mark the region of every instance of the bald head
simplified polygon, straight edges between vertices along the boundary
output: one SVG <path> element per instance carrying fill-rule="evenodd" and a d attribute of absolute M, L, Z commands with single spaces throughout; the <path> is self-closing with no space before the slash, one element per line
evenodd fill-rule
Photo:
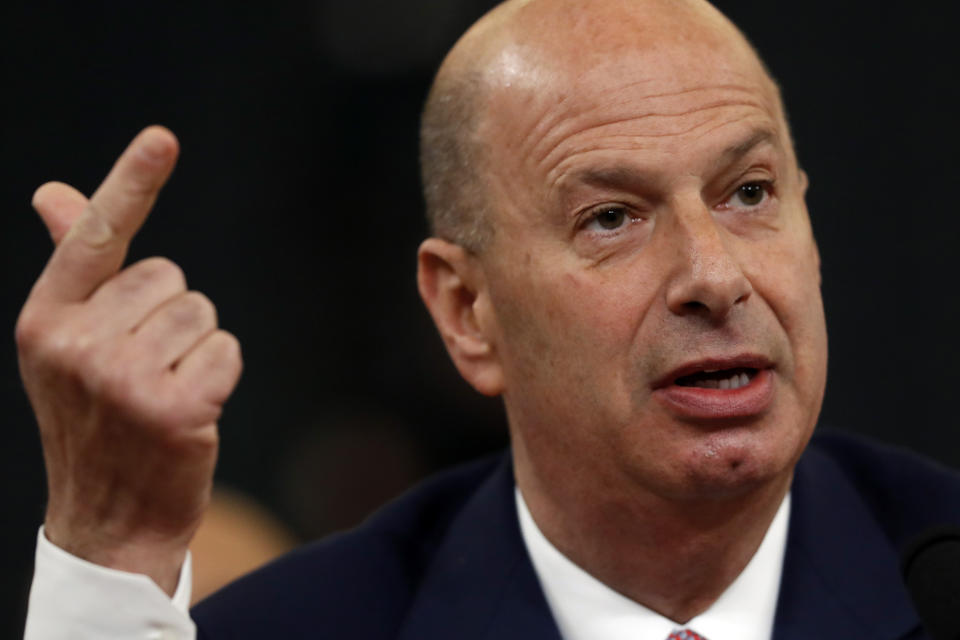
<path fill-rule="evenodd" d="M 520 113 L 538 108 L 545 100 L 561 103 L 571 95 L 589 90 L 589 75 L 599 68 L 621 67 L 624 74 L 637 73 L 636 83 L 644 82 L 643 66 L 658 67 L 672 61 L 678 47 L 685 51 L 685 64 L 707 68 L 722 67 L 763 78 L 781 113 L 778 90 L 751 45 L 730 21 L 705 0 L 507 0 L 483 17 L 459 40 L 443 62 L 426 101 L 421 124 L 421 168 L 428 218 L 432 234 L 479 253 L 495 236 L 494 213 L 486 177 L 495 162 L 491 146 L 491 133 L 504 124 L 504 113 Z M 625 64 L 634 56 L 643 56 L 643 64 Z M 608 100 L 612 97 L 597 95 L 597 100 Z"/>

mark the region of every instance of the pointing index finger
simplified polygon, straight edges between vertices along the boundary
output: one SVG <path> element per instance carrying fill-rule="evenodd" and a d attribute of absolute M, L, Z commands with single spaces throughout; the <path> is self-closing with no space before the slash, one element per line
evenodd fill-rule
<path fill-rule="evenodd" d="M 56 248 L 37 284 L 33 294 L 64 302 L 76 302 L 86 299 L 106 280 L 119 271 L 123 263 L 131 240 L 148 215 L 160 190 L 172 171 L 178 151 L 177 139 L 168 129 L 152 125 L 138 134 L 121 155 L 82 213 Z"/>

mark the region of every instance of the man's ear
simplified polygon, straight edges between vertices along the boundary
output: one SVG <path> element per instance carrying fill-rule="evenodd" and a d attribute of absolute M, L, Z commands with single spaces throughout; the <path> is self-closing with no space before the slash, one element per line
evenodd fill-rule
<path fill-rule="evenodd" d="M 484 274 L 477 258 L 460 246 L 438 238 L 429 238 L 421 244 L 418 253 L 418 286 L 420 294 L 437 327 L 449 354 L 461 375 L 479 392 L 491 396 L 499 395 L 503 389 L 503 376 L 495 344 L 494 320 Z"/>

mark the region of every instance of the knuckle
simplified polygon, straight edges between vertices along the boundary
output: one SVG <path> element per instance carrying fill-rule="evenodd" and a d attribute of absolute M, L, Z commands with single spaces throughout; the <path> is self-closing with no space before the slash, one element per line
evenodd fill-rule
<path fill-rule="evenodd" d="M 30 353 L 34 351 L 41 342 L 46 332 L 45 324 L 42 320 L 41 315 L 33 311 L 32 307 L 26 306 L 21 312 L 17 320 L 14 331 L 15 342 L 18 348 L 21 353 Z"/>
<path fill-rule="evenodd" d="M 235 362 L 241 368 L 243 364 L 243 359 L 241 343 L 237 337 L 227 331 L 222 332 L 228 357 Z"/>
<path fill-rule="evenodd" d="M 241 358 L 241 344 L 238 338 L 230 332 L 223 330 L 219 330 L 217 334 L 219 340 L 222 340 L 224 344 L 224 348 L 230 353 L 234 354 L 238 359 Z"/>
<path fill-rule="evenodd" d="M 184 294 L 180 305 L 183 309 L 183 320 L 185 324 L 198 325 L 206 327 L 215 327 L 217 324 L 217 313 L 216 308 L 212 301 L 202 293 L 195 291 L 189 291 Z"/>
<path fill-rule="evenodd" d="M 110 223 L 108 217 L 104 215 L 95 202 L 89 201 L 86 212 L 78 218 L 71 229 L 71 233 L 75 234 L 91 249 L 95 251 L 108 251 L 113 247 L 117 237 L 117 232 Z"/>
<path fill-rule="evenodd" d="M 45 322 L 37 321 L 29 318 L 19 320 L 15 329 L 17 345 L 21 356 L 40 366 L 41 370 L 60 373 L 81 380 L 96 366 L 96 344 L 92 335 L 63 326 L 52 326 Z"/>
<path fill-rule="evenodd" d="M 192 332 L 201 331 L 206 332 L 215 328 L 217 321 L 216 309 L 212 302 L 204 295 L 194 291 L 190 291 L 182 294 L 168 304 L 164 306 L 161 312 L 164 322 L 170 330 L 179 331 L 187 330 Z"/>
<path fill-rule="evenodd" d="M 217 330 L 210 338 L 214 350 L 216 354 L 216 362 L 227 367 L 231 367 L 242 368 L 242 351 L 240 342 L 233 334 L 223 330 Z"/>
<path fill-rule="evenodd" d="M 181 267 L 168 258 L 160 256 L 143 259 L 128 269 L 136 274 L 141 282 L 153 285 L 161 283 L 165 284 L 173 290 L 182 291 L 186 289 L 186 277 Z"/>
<path fill-rule="evenodd" d="M 241 354 L 240 343 L 236 336 L 229 332 L 222 329 L 218 329 L 207 338 L 206 350 L 211 354 L 210 361 L 217 364 L 228 363 L 234 361 L 240 362 L 243 359 Z"/>
<path fill-rule="evenodd" d="M 100 364 L 103 355 L 102 348 L 98 349 L 93 337 L 89 334 L 69 334 L 65 332 L 53 334 L 50 353 L 55 355 L 56 359 L 64 364 L 65 368 L 82 376 L 86 372 L 95 370 Z"/>
<path fill-rule="evenodd" d="M 180 267 L 169 259 L 161 257 L 152 257 L 137 262 L 111 278 L 109 287 L 110 297 L 114 297 L 124 300 L 134 300 L 141 299 L 146 295 L 152 298 L 159 294 L 165 297 L 171 297 L 186 290 L 186 281 L 184 273 Z"/>
<path fill-rule="evenodd" d="M 152 197 L 157 190 L 156 179 L 151 175 L 153 168 L 151 161 L 137 154 L 133 154 L 130 158 L 130 166 L 133 170 L 125 173 L 125 179 L 118 186 L 118 196 L 130 203 L 137 204 Z"/>
<path fill-rule="evenodd" d="M 239 379 L 243 367 L 240 343 L 234 335 L 223 330 L 217 330 L 207 337 L 200 348 L 202 352 L 192 366 L 185 368 L 183 373 L 177 376 L 178 383 L 185 392 L 199 394 L 199 397 L 218 406 L 226 400 Z"/>

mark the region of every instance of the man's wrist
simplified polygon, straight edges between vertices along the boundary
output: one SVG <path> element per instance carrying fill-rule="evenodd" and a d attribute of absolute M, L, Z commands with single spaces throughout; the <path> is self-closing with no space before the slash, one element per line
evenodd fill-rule
<path fill-rule="evenodd" d="M 65 527 L 55 527 L 49 520 L 41 529 L 43 539 L 57 550 L 68 554 L 73 558 L 90 563 L 95 566 L 127 573 L 143 575 L 149 578 L 171 598 L 180 584 L 181 571 L 188 554 L 189 536 L 184 536 L 183 540 L 151 540 L 139 541 L 132 535 L 110 535 L 102 531 L 91 532 L 86 535 L 75 532 L 64 534 Z"/>

